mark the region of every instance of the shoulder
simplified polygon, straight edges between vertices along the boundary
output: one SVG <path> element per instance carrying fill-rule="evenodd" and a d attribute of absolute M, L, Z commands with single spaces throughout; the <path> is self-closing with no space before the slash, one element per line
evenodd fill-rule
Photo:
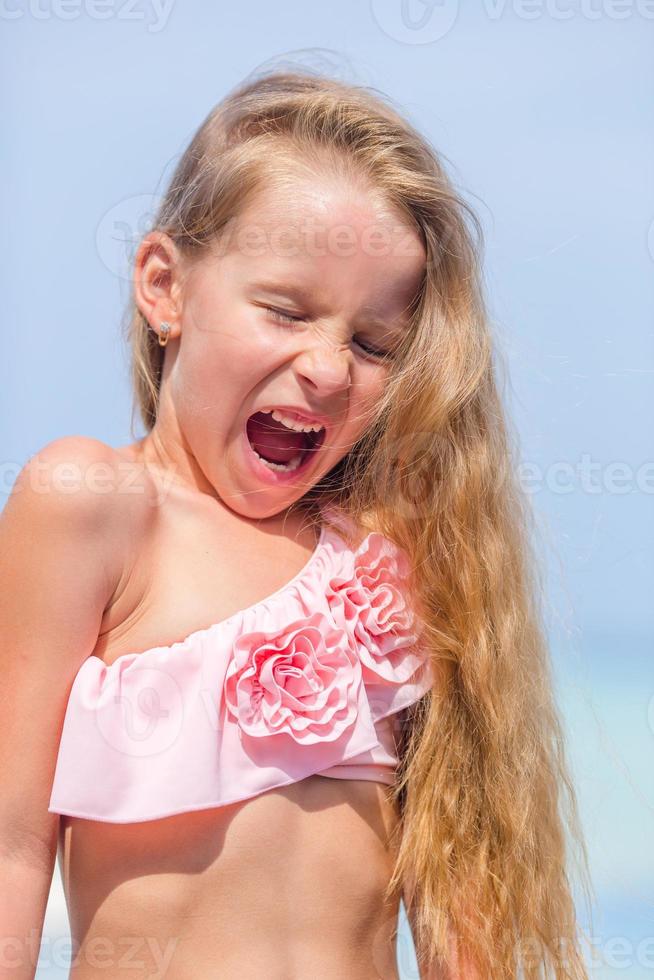
<path fill-rule="evenodd" d="M 99 496 L 93 492 L 93 486 L 89 479 L 89 474 L 98 462 L 110 462 L 110 448 L 97 440 L 76 436 L 55 439 L 30 456 L 19 472 L 13 487 L 10 501 L 14 506 L 19 500 L 22 507 L 47 511 L 61 512 L 62 516 L 72 517 L 76 514 L 91 515 L 95 509 L 99 509 Z"/>
<path fill-rule="evenodd" d="M 112 447 L 98 439 L 74 435 L 58 438 L 46 444 L 29 458 L 18 474 L 5 508 L 4 517 L 31 534 L 57 529 L 68 537 L 82 536 L 97 548 L 97 553 L 110 570 L 111 576 L 117 581 L 123 573 L 125 564 L 153 520 L 153 483 L 147 472 L 129 461 Z"/>
<path fill-rule="evenodd" d="M 111 446 L 94 438 L 74 435 L 58 438 L 48 443 L 29 458 L 19 473 L 14 488 L 15 492 L 22 492 L 34 502 L 40 500 L 43 508 L 60 509 L 73 519 L 79 514 L 79 519 L 119 516 L 125 516 L 125 509 L 138 510 L 140 504 L 144 503 L 152 488 L 150 478 L 144 469 L 129 461 Z"/>
<path fill-rule="evenodd" d="M 88 486 L 89 469 L 99 464 L 109 464 L 114 460 L 115 450 L 103 441 L 89 437 L 73 435 L 54 439 L 29 457 L 18 477 L 24 478 L 26 474 L 32 477 L 31 485 L 39 488 L 60 491 L 61 495 L 75 496 L 80 489 L 85 499 L 89 499 L 89 495 L 83 493 Z"/>

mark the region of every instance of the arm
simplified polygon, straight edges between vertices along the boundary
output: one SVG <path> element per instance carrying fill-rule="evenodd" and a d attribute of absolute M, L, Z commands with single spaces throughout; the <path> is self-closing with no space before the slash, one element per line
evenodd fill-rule
<path fill-rule="evenodd" d="M 73 493 L 61 490 L 51 478 L 58 463 L 84 465 L 100 459 L 107 463 L 110 449 L 95 441 L 68 437 L 49 444 L 22 468 L 0 518 L 0 772 L 2 776 L 0 800 L 0 980 L 33 980 L 58 843 L 59 815 L 47 810 L 68 696 L 76 671 L 96 645 L 103 612 L 118 583 L 120 564 L 106 544 L 112 533 L 108 495 L 95 493 L 80 481 Z"/>

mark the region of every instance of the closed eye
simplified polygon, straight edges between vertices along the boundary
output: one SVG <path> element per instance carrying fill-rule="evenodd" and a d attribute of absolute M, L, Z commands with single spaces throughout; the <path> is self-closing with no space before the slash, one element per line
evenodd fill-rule
<path fill-rule="evenodd" d="M 304 318 L 292 315 L 278 309 L 266 306 L 265 309 L 271 314 L 272 318 L 282 323 L 291 324 L 303 321 Z M 389 358 L 393 355 L 391 351 L 379 349 L 356 340 L 357 345 L 368 355 L 380 360 L 384 358 Z"/>
<path fill-rule="evenodd" d="M 265 307 L 272 315 L 274 319 L 279 319 L 285 322 L 299 322 L 304 318 L 294 316 L 270 307 Z"/>

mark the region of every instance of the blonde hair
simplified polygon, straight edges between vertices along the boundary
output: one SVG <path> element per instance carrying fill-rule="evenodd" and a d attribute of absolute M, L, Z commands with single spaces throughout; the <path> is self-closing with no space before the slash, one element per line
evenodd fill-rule
<path fill-rule="evenodd" d="M 422 700 L 401 714 L 401 754 L 395 793 L 401 816 L 394 844 L 395 863 L 387 894 L 403 888 L 420 966 L 454 965 L 457 950 L 487 978 L 586 978 L 567 867 L 566 828 L 579 847 L 586 895 L 589 890 L 587 858 L 553 690 L 541 604 L 543 588 L 531 539 L 533 518 L 512 470 L 512 439 L 494 376 L 492 340 L 481 280 L 483 234 L 478 217 L 451 184 L 437 152 L 379 92 L 304 69 L 266 72 L 239 85 L 207 115 L 179 162 L 152 226 L 166 232 L 188 258 L 201 254 L 242 210 L 252 194 L 274 177 L 294 174 L 300 164 L 360 180 L 420 234 L 427 256 L 423 281 L 411 313 L 411 328 L 392 365 L 375 420 L 360 441 L 302 500 L 309 505 L 327 498 L 356 524 L 388 534 L 411 558 L 411 590 L 424 627 L 424 644 L 439 680 Z M 163 350 L 132 299 L 128 327 L 135 399 L 147 431 L 156 423 Z"/>

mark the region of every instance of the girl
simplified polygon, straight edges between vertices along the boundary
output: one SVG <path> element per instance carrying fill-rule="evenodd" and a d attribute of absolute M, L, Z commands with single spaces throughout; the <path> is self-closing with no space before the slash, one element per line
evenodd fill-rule
<path fill-rule="evenodd" d="M 0 761 L 7 774 L 1 807 L 3 936 L 18 937 L 4 976 L 33 976 L 26 936 L 40 930 L 57 847 L 70 917 L 74 980 L 104 976 L 391 980 L 398 977 L 394 944 L 400 896 L 408 912 L 422 978 L 586 977 L 566 865 L 565 821 L 586 858 L 552 690 L 525 504 L 512 473 L 508 430 L 492 367 L 493 350 L 482 292 L 480 223 L 451 185 L 433 147 L 379 94 L 307 71 L 271 72 L 244 82 L 210 113 L 183 154 L 154 222 L 136 253 L 129 328 L 135 396 L 147 435 L 117 450 L 91 439 L 63 438 L 48 445 L 22 469 L 2 518 L 0 549 L 4 721 Z"/>

